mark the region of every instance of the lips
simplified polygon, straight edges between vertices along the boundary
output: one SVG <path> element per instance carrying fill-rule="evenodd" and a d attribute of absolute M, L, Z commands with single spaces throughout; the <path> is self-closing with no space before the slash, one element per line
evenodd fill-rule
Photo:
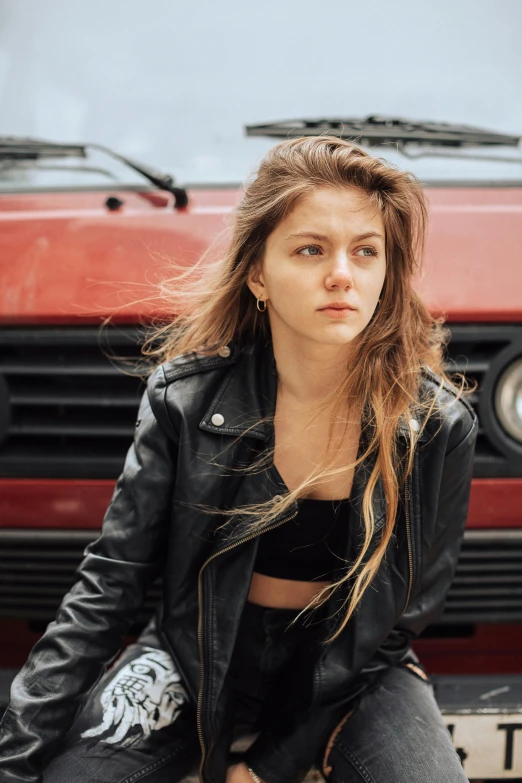
<path fill-rule="evenodd" d="M 335 321 L 347 320 L 351 318 L 351 313 L 355 312 L 356 309 L 344 302 L 334 302 L 318 310 L 318 312 L 322 312 L 328 319 Z"/>
<path fill-rule="evenodd" d="M 331 309 L 340 309 L 338 310 L 345 309 L 354 310 L 355 308 L 347 303 L 330 303 L 321 308 L 319 308 L 320 310 Z"/>

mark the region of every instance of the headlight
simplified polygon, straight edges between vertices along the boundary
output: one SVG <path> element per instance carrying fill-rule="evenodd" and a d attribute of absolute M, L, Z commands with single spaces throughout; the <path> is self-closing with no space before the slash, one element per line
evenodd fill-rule
<path fill-rule="evenodd" d="M 495 405 L 496 413 L 501 424 L 507 433 L 517 441 L 522 443 L 522 358 L 510 364 L 500 377 L 495 394 Z"/>

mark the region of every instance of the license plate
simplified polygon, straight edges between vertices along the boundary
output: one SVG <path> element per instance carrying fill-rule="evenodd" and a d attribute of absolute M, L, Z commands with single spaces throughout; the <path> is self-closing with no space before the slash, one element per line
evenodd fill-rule
<path fill-rule="evenodd" d="M 502 713 L 496 712 L 492 714 L 444 714 L 444 719 L 452 737 L 453 744 L 461 759 L 464 771 L 469 779 L 485 780 L 492 779 L 509 779 L 522 778 L 522 713 Z"/>

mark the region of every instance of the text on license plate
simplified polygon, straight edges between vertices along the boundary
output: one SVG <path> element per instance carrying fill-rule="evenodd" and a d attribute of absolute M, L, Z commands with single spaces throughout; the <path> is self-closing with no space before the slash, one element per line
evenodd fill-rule
<path fill-rule="evenodd" d="M 469 779 L 510 779 L 522 777 L 522 713 L 514 714 L 504 714 L 496 712 L 492 714 L 444 714 L 444 719 L 452 738 L 454 746 L 461 759 L 464 771 Z"/>

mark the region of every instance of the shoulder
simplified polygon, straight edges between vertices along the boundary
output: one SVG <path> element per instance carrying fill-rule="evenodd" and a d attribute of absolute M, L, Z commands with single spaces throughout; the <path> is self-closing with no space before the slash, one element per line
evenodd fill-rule
<path fill-rule="evenodd" d="M 172 427 L 173 412 L 183 403 L 186 408 L 190 401 L 195 406 L 202 403 L 208 395 L 213 393 L 230 367 L 237 362 L 241 350 L 237 343 L 231 342 L 212 351 L 194 351 L 179 355 L 155 368 L 147 380 L 147 394 L 150 405 L 157 418 L 165 424 L 169 422 Z"/>
<path fill-rule="evenodd" d="M 421 416 L 429 416 L 429 420 L 426 424 L 426 431 L 432 430 L 433 434 L 439 433 L 446 441 L 446 452 L 450 452 L 462 443 L 475 441 L 478 429 L 478 419 L 474 409 L 466 397 L 459 395 L 458 389 L 443 377 L 432 371 L 428 366 L 422 366 L 419 389 L 419 396 L 421 403 Z"/>
<path fill-rule="evenodd" d="M 155 395 L 163 393 L 165 389 L 180 379 L 209 372 L 209 371 L 228 367 L 237 361 L 239 349 L 233 342 L 215 349 L 214 353 L 194 351 L 179 355 L 157 367 L 148 378 L 147 386 L 149 393 Z"/>
<path fill-rule="evenodd" d="M 204 373 L 234 364 L 237 360 L 240 350 L 236 343 L 231 342 L 225 345 L 217 347 L 214 351 L 194 351 L 179 355 L 159 366 L 150 378 L 152 384 L 157 383 L 167 386 L 179 379 L 196 374 Z"/>

